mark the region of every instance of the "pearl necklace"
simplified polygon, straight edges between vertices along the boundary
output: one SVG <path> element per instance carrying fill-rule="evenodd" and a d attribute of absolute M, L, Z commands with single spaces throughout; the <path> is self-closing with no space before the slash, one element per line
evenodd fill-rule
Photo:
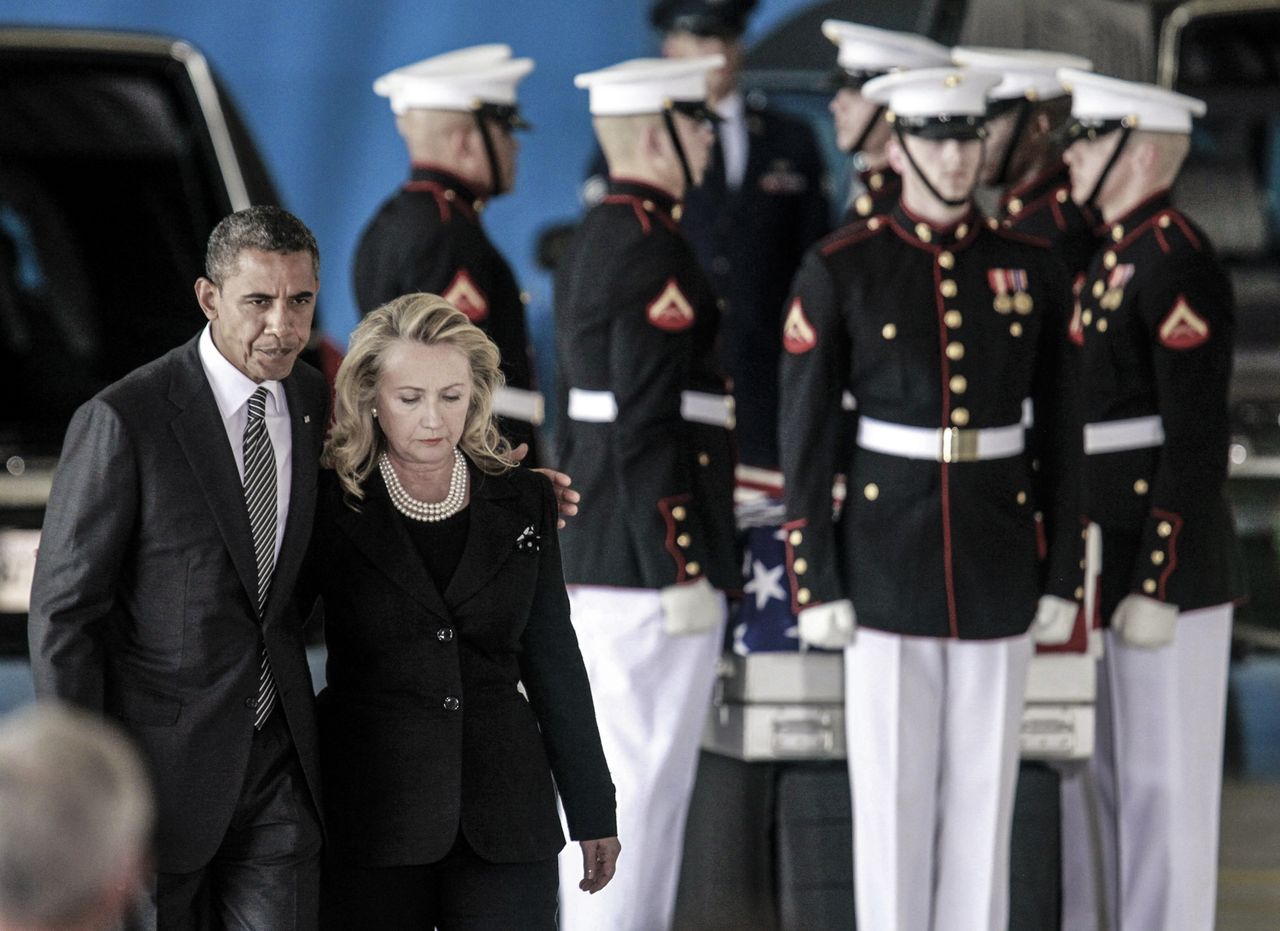
<path fill-rule="evenodd" d="M 392 502 L 396 509 L 406 516 L 417 521 L 434 522 L 445 520 L 461 511 L 465 502 L 468 479 L 468 472 L 463 454 L 455 446 L 454 451 L 454 462 L 448 493 L 441 502 L 424 502 L 410 496 L 401 483 L 386 452 L 381 454 L 378 461 L 380 471 Z"/>

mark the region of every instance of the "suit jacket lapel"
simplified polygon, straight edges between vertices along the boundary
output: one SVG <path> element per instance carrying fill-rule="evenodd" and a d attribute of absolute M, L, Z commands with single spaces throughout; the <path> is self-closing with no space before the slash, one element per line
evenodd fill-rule
<path fill-rule="evenodd" d="M 369 559 L 373 565 L 393 583 L 415 599 L 424 607 L 443 619 L 451 619 L 451 614 L 422 561 L 418 551 L 402 524 L 390 501 L 380 475 L 376 468 L 365 484 L 366 496 L 358 513 L 343 505 L 336 519 L 337 525 Z"/>
<path fill-rule="evenodd" d="M 291 376 L 282 382 L 289 410 L 291 434 L 291 488 L 284 533 L 273 576 L 265 615 L 268 621 L 277 616 L 292 594 L 302 560 L 309 544 L 312 528 L 318 469 L 317 454 L 319 443 L 318 433 L 323 429 L 324 412 L 307 408 L 296 378 Z"/>
<path fill-rule="evenodd" d="M 451 608 L 460 605 L 482 588 L 503 566 L 523 531 L 530 527 L 536 533 L 536 521 L 514 509 L 513 505 L 519 500 L 518 493 L 509 481 L 502 476 L 488 475 L 472 468 L 473 486 L 470 505 L 471 509 L 468 536 L 459 564 L 444 594 L 444 600 Z"/>
<path fill-rule="evenodd" d="M 257 569 L 243 489 L 221 415 L 199 358 L 198 337 L 189 342 L 177 357 L 170 385 L 170 400 L 180 409 L 171 426 L 211 510 L 251 604 L 257 601 Z"/>

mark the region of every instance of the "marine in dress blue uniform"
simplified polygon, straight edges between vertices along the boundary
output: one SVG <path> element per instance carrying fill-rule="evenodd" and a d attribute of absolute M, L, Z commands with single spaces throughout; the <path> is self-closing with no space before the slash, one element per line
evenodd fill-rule
<path fill-rule="evenodd" d="M 578 86 L 588 88 L 596 129 L 614 175 L 607 196 L 586 216 L 556 269 L 555 300 L 559 376 L 565 405 L 557 459 L 583 493 L 579 515 L 561 539 L 576 628 L 600 714 L 601 736 L 618 791 L 620 823 L 631 863 L 597 896 L 562 896 L 561 928 L 651 929 L 669 927 L 673 914 L 687 808 L 693 787 L 703 715 L 709 703 L 725 615 L 724 591 L 741 585 L 733 542 L 733 400 L 712 362 L 719 321 L 716 299 L 678 223 L 679 199 L 702 175 L 711 147 L 705 75 L 724 61 L 716 56 L 702 59 L 638 59 L 577 77 Z M 561 858 L 562 889 L 581 878 L 580 857 Z"/>
<path fill-rule="evenodd" d="M 1074 142 L 1067 152 L 1076 201 L 1096 208 L 1107 224 L 1107 239 L 1087 269 L 1075 306 L 1070 332 L 1080 348 L 1082 372 L 1078 404 L 1084 424 L 1080 497 L 1084 518 L 1100 531 L 1101 561 L 1097 600 L 1107 634 L 1099 671 L 1098 746 L 1092 762 L 1101 814 L 1104 890 L 1112 928 L 1204 929 L 1213 926 L 1225 703 L 1233 601 L 1242 594 L 1232 517 L 1225 495 L 1229 439 L 1228 398 L 1235 324 L 1231 285 L 1203 232 L 1171 204 L 1168 192 L 1188 150 L 1193 117 L 1205 114 L 1204 102 L 1160 88 L 1066 69 L 1059 77 L 1073 88 Z M 1079 807 L 1065 812 L 1064 927 L 1085 927 L 1094 905 L 1083 866 L 1072 866 L 1088 843 Z"/>
<path fill-rule="evenodd" d="M 890 109 L 896 137 L 889 150 L 904 178 L 904 196 L 892 211 L 831 235 L 810 253 L 793 289 L 784 327 L 782 446 L 786 494 L 788 566 L 802 638 L 826 647 L 845 643 L 849 760 L 855 810 L 855 880 L 859 927 L 885 929 L 1004 927 L 1007 919 L 1009 828 L 1031 625 L 1040 603 L 1046 523 L 1058 531 L 1048 559 L 1057 591 L 1072 583 L 1075 527 L 1063 528 L 1070 503 L 1042 479 L 1061 471 L 1036 468 L 1036 461 L 1061 456 L 1070 433 L 1053 429 L 1069 413 L 1058 375 L 1065 349 L 1068 284 L 1049 250 L 977 214 L 970 199 L 980 165 L 986 91 L 1000 80 L 997 74 L 945 67 L 902 72 L 870 81 L 862 92 Z M 846 389 L 857 400 L 856 446 L 844 462 L 831 424 Z M 848 495 L 838 518 L 833 518 L 832 481 L 838 471 L 848 476 Z M 1034 412 L 1034 428 L 1025 430 L 1027 408 Z"/>
<path fill-rule="evenodd" d="M 537 430 L 545 416 L 543 396 L 536 390 L 522 293 L 509 264 L 490 240 L 481 219 L 487 201 L 506 192 L 514 182 L 516 146 L 511 134 L 529 127 L 518 110 L 517 85 L 534 68 L 531 58 L 513 58 L 510 47 L 493 43 L 449 52 L 392 71 L 375 81 L 374 92 L 388 98 L 411 161 L 410 177 L 379 209 L 362 234 L 355 255 L 353 273 L 357 302 L 362 316 L 404 293 L 437 293 L 460 309 L 498 345 L 507 384 L 494 400 L 502 431 L 513 444 L 530 443 L 526 465 L 538 463 Z"/>

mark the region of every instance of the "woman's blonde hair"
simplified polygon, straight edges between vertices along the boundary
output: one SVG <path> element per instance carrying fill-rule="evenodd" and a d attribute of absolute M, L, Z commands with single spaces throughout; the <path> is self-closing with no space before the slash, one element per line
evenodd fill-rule
<path fill-rule="evenodd" d="M 374 469 L 387 443 L 372 413 L 376 401 L 377 385 L 389 350 L 400 341 L 452 346 L 469 360 L 472 377 L 472 391 L 463 432 L 458 445 L 482 471 L 495 475 L 515 466 L 510 444 L 498 432 L 492 410 L 494 394 L 506 383 L 499 367 L 500 356 L 496 345 L 460 311 L 444 299 L 434 294 L 414 293 L 392 300 L 365 317 L 351 334 L 348 352 L 338 371 L 335 386 L 335 416 L 322 457 L 322 465 L 334 469 L 349 499 L 364 500 L 362 485 Z"/>

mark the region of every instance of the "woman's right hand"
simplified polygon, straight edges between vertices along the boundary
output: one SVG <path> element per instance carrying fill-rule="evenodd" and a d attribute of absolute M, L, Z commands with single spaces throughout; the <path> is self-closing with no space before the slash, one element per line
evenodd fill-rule
<path fill-rule="evenodd" d="M 583 853 L 584 875 L 578 886 L 582 891 L 593 894 L 604 888 L 613 877 L 616 870 L 616 862 L 620 853 L 621 846 L 616 836 L 605 838 L 579 841 Z"/>

